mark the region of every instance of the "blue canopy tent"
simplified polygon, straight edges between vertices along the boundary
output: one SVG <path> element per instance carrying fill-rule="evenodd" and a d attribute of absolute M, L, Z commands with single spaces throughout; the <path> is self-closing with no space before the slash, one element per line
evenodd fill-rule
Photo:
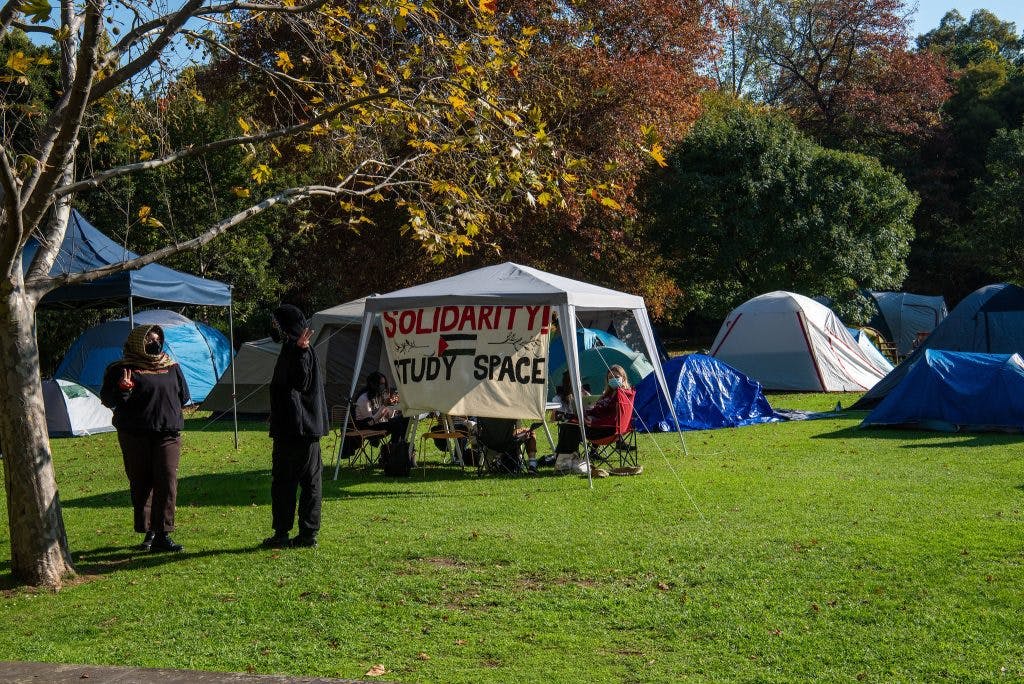
<path fill-rule="evenodd" d="M 944 351 L 928 349 L 916 361 L 900 382 L 862 422 L 862 427 L 880 426 L 901 427 L 947 431 L 1024 431 L 1024 362 L 1019 354 L 990 354 Z"/>
<path fill-rule="evenodd" d="M 768 402 L 759 384 L 734 368 L 712 357 L 701 354 L 691 354 L 670 359 L 664 366 L 666 379 L 680 427 L 685 430 L 696 430 L 743 426 L 780 420 Z M 667 402 L 649 376 L 637 386 L 634 404 L 634 425 L 639 432 L 671 431 L 670 413 Z"/>
<path fill-rule="evenodd" d="M 136 270 L 118 272 L 92 282 L 60 287 L 48 293 L 38 305 L 44 308 L 68 308 L 105 307 L 123 303 L 127 304 L 129 325 L 134 325 L 134 304 L 138 301 L 229 307 L 229 338 L 234 350 L 232 290 L 229 284 L 184 273 L 153 262 Z M 76 210 L 72 210 L 65 235 L 49 275 L 54 276 L 84 272 L 134 259 L 138 256 L 94 227 Z M 33 238 L 25 245 L 23 267 L 27 273 L 40 246 L 39 242 Z M 235 422 L 235 445 L 237 449 L 237 416 Z"/>
<path fill-rule="evenodd" d="M 198 404 L 203 401 L 231 362 L 232 352 L 229 342 L 222 333 L 207 325 L 193 321 L 173 311 L 147 310 L 135 315 L 135 324 L 160 325 L 163 330 L 165 351 L 180 365 L 193 401 Z M 131 327 L 127 317 L 102 323 L 87 330 L 71 345 L 55 374 L 57 378 L 71 381 L 83 386 L 98 394 L 101 388 L 105 371 L 109 364 L 121 358 L 123 346 Z"/>

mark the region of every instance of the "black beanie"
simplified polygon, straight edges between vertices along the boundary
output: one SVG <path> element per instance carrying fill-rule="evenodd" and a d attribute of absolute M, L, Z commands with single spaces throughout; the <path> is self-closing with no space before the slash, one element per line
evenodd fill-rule
<path fill-rule="evenodd" d="M 294 305 L 284 304 L 274 310 L 273 315 L 283 333 L 292 338 L 297 338 L 301 336 L 307 326 L 306 318 L 300 309 Z"/>

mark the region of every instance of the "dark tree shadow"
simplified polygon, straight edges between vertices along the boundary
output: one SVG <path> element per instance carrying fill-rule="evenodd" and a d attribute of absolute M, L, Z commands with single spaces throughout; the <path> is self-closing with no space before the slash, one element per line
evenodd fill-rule
<path fill-rule="evenodd" d="M 830 432 L 811 436 L 811 439 L 867 439 L 897 441 L 912 441 L 916 443 L 903 445 L 903 448 L 937 448 L 998 446 L 1019 443 L 1024 439 L 1024 434 L 992 432 L 977 433 L 961 432 L 945 432 L 899 428 L 851 426 Z M 919 443 L 925 440 L 933 440 L 947 438 L 940 442 L 930 441 L 926 443 Z"/>

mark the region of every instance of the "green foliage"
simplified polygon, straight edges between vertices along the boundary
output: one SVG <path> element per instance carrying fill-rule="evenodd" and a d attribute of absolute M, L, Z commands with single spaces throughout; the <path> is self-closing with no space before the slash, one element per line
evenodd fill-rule
<path fill-rule="evenodd" d="M 944 15 L 938 27 L 918 37 L 917 44 L 919 49 L 932 51 L 942 55 L 952 64 L 960 68 L 995 58 L 1010 62 L 1020 63 L 1022 43 L 1014 22 L 1001 20 L 989 10 L 980 9 L 973 12 L 967 21 L 955 8 Z"/>
<path fill-rule="evenodd" d="M 674 258 L 676 282 L 684 291 L 685 308 L 718 317 L 746 298 L 777 288 L 838 298 L 851 290 L 898 288 L 906 274 L 905 261 L 913 231 L 910 222 L 918 201 L 899 176 L 883 168 L 875 158 L 820 148 L 783 117 L 737 108 L 723 114 L 706 116 L 670 157 L 670 168 L 650 183 L 648 204 L 652 234 Z"/>
<path fill-rule="evenodd" d="M 975 207 L 973 230 L 970 235 L 964 237 L 973 243 L 974 249 L 984 253 L 992 273 L 1001 279 L 1024 283 L 1024 263 L 1021 259 L 1020 245 L 1024 238 L 1024 129 L 1019 128 L 1011 131 L 1002 130 L 998 132 L 988 149 L 985 175 L 977 183 L 973 200 Z"/>
<path fill-rule="evenodd" d="M 0 590 L 0 653 L 3 659 L 360 678 L 378 662 L 394 682 L 823 681 L 985 681 L 1022 676 L 1018 636 L 1024 631 L 1019 592 L 1024 576 L 1020 558 L 1020 465 L 1024 444 L 1011 435 L 956 435 L 855 429 L 859 416 L 686 434 L 691 456 L 683 458 L 676 434 L 639 437 L 643 475 L 597 480 L 592 493 L 579 478 L 483 478 L 436 465 L 440 453 L 428 445 L 428 468 L 400 481 L 345 468 L 337 483 L 327 479 L 319 549 L 270 551 L 256 547 L 270 532 L 270 443 L 261 424 L 243 424 L 242 450 L 232 451 L 230 433 L 192 419 L 184 436 L 176 539 L 187 546 L 181 555 L 146 555 L 132 549 L 131 512 L 115 436 L 54 441 L 63 506 L 82 580 L 57 592 Z M 826 411 L 845 395 L 770 396 L 773 405 Z M 698 517 L 680 483 L 691 493 L 707 521 Z M 1 545 L 0 573 L 8 569 L 7 546 Z"/>

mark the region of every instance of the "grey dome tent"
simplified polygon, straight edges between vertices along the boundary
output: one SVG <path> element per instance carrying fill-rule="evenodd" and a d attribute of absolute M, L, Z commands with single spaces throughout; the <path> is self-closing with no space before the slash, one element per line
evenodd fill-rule
<path fill-rule="evenodd" d="M 905 359 L 850 408 L 857 409 L 869 409 L 876 405 L 895 388 L 913 366 L 923 355 L 926 349 L 949 351 L 1003 354 L 1024 353 L 1024 289 L 1016 285 L 1001 283 L 980 288 L 961 301 L 953 310 L 910 356 Z"/>
<path fill-rule="evenodd" d="M 102 405 L 98 397 L 85 387 L 63 379 L 43 380 L 42 387 L 48 434 L 52 437 L 84 436 L 113 431 L 111 410 Z"/>
<path fill-rule="evenodd" d="M 356 351 L 363 320 L 365 297 L 314 313 L 310 321 L 310 327 L 314 332 L 312 344 L 323 371 L 326 398 L 329 406 L 344 405 L 353 375 Z M 242 344 L 233 362 L 237 381 L 236 389 L 239 413 L 251 417 L 262 417 L 269 414 L 269 384 L 281 346 L 268 338 Z M 202 408 L 214 412 L 214 418 L 224 417 L 231 409 L 231 379 L 225 374 L 203 403 Z M 382 372 L 391 379 L 391 375 L 379 329 L 374 325 L 362 376 L 374 371 Z"/>
<path fill-rule="evenodd" d="M 867 324 L 878 330 L 894 344 L 898 355 L 902 357 L 912 353 L 915 341 L 919 333 L 930 333 L 944 320 L 948 313 L 944 298 L 940 296 L 929 296 L 899 292 L 868 291 L 877 308 L 877 312 Z"/>

